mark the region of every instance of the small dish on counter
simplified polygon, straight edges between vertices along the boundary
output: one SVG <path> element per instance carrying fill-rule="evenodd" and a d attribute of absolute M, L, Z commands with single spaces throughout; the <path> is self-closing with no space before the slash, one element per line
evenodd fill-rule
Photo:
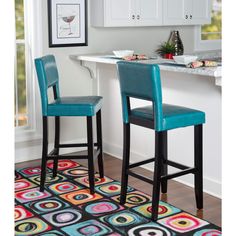
<path fill-rule="evenodd" d="M 132 50 L 121 50 L 117 51 L 113 51 L 114 55 L 118 58 L 128 57 L 129 56 L 133 56 L 134 55 L 134 51 Z"/>
<path fill-rule="evenodd" d="M 189 65 L 188 64 L 193 62 L 197 60 L 198 57 L 196 56 L 186 55 L 183 55 L 179 56 L 173 56 L 174 61 L 179 64 L 185 65 Z"/>
<path fill-rule="evenodd" d="M 133 56 L 134 52 L 133 50 L 119 50 L 117 51 L 113 51 L 114 55 L 118 58 L 122 58 L 130 56 Z"/>

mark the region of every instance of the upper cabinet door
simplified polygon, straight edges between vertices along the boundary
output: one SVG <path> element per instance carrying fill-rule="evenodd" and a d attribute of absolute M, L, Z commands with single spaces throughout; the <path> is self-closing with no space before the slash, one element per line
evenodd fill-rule
<path fill-rule="evenodd" d="M 186 13 L 185 6 L 185 0 L 165 0 L 163 3 L 163 24 L 166 25 L 178 25 L 185 24 L 185 17 Z M 192 0 L 188 0 L 190 1 Z"/>
<path fill-rule="evenodd" d="M 211 22 L 211 11 L 212 7 L 211 4 L 212 4 L 211 0 L 193 0 L 192 3 L 192 24 L 206 24 Z"/>
<path fill-rule="evenodd" d="M 165 0 L 163 4 L 163 24 L 166 25 L 193 25 L 210 23 L 211 19 L 211 0 Z"/>
<path fill-rule="evenodd" d="M 104 22 L 105 26 L 130 26 L 134 25 L 135 17 L 135 0 L 105 0 L 105 9 Z M 94 0 L 92 1 L 96 1 L 98 0 Z"/>
<path fill-rule="evenodd" d="M 135 16 L 136 20 L 136 25 L 141 26 L 150 26 L 161 25 L 162 23 L 162 0 L 136 0 L 136 8 L 135 6 L 136 12 Z"/>

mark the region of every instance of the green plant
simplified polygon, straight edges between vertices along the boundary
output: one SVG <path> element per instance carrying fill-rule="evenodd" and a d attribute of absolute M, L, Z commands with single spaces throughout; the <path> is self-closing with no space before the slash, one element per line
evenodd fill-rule
<path fill-rule="evenodd" d="M 163 42 L 165 43 L 162 43 L 158 49 L 156 50 L 157 54 L 163 57 L 165 54 L 174 54 L 175 52 L 175 45 L 167 42 Z"/>

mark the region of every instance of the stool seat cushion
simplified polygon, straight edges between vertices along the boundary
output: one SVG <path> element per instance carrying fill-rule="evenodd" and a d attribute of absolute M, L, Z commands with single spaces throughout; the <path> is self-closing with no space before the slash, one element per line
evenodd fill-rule
<path fill-rule="evenodd" d="M 162 107 L 163 114 L 163 118 L 162 127 L 158 127 L 158 131 L 163 131 L 177 128 L 195 125 L 201 124 L 205 123 L 205 113 L 201 111 L 188 108 L 184 107 L 166 104 L 163 104 Z M 144 107 L 136 108 L 131 110 L 131 116 L 136 116 L 136 117 L 150 120 L 154 121 L 153 111 L 153 107 L 151 106 L 146 106 Z"/>
<path fill-rule="evenodd" d="M 75 97 L 61 97 L 57 99 L 52 103 L 48 104 L 47 110 L 47 116 L 94 116 L 101 109 L 102 105 L 102 97 L 98 96 L 79 96 Z"/>

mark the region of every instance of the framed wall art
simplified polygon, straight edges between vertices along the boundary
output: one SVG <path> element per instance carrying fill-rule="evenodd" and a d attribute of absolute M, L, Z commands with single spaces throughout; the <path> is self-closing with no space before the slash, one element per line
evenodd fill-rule
<path fill-rule="evenodd" d="M 87 0 L 48 0 L 48 11 L 49 33 L 49 47 L 62 47 L 83 46 L 87 46 Z"/>

